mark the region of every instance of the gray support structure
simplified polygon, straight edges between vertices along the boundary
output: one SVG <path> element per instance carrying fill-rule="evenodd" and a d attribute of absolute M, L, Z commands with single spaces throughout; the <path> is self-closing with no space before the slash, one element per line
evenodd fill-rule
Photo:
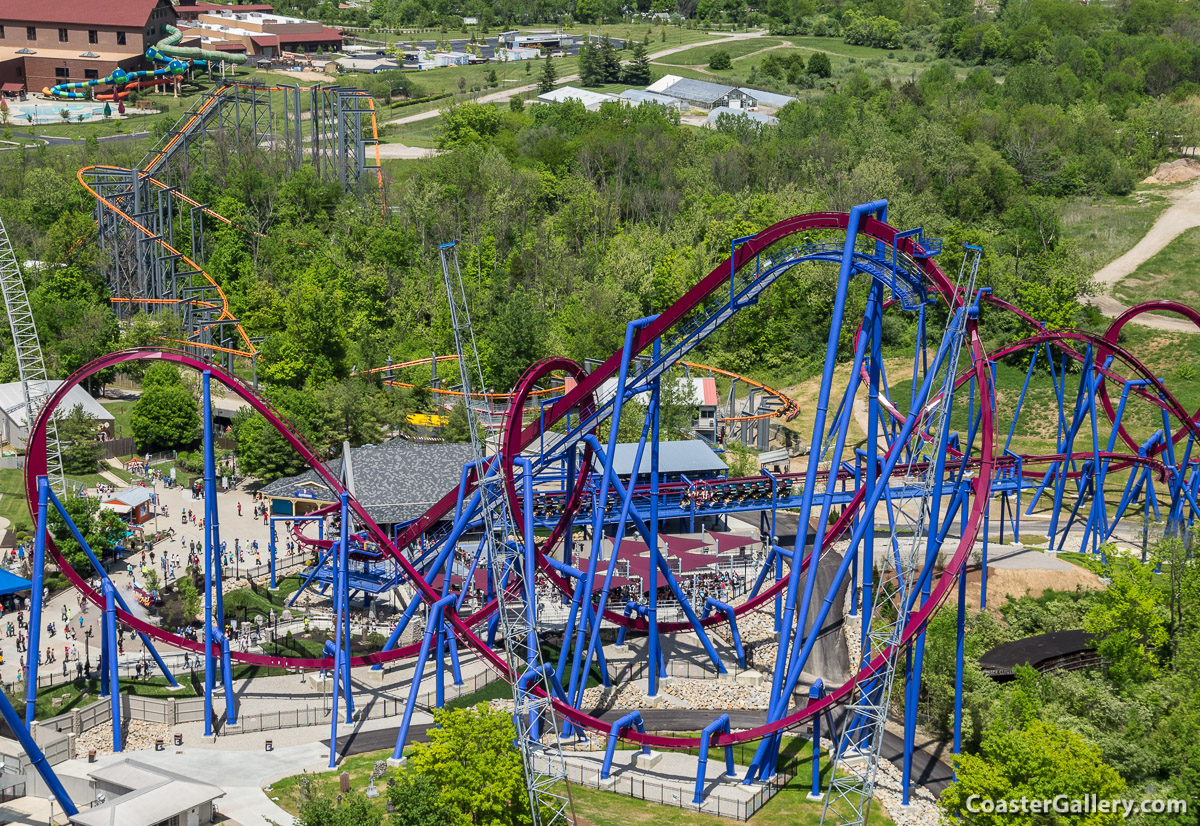
<path fill-rule="evenodd" d="M 44 361 L 35 323 L 22 277 L 15 254 L 2 222 L 0 222 L 0 290 L 2 290 L 22 386 L 27 432 L 33 425 L 50 392 Z M 47 423 L 47 461 L 49 484 L 61 495 L 65 495 L 65 480 L 61 458 L 61 448 L 54 419 Z M 15 412 L 7 409 L 6 414 Z"/>

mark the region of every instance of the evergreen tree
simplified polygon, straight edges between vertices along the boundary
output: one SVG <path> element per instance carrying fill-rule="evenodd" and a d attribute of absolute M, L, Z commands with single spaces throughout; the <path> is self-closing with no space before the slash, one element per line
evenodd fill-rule
<path fill-rule="evenodd" d="M 641 86 L 649 85 L 651 81 L 651 74 L 649 58 L 644 44 L 636 43 L 632 50 L 632 62 L 622 68 L 622 81 L 630 85 Z"/>
<path fill-rule="evenodd" d="M 544 62 L 542 72 L 539 80 L 538 89 L 538 94 L 545 94 L 553 90 L 557 79 L 556 74 L 551 59 L 547 58 Z"/>
<path fill-rule="evenodd" d="M 621 66 L 616 47 L 606 35 L 601 41 L 599 52 L 600 73 L 603 79 L 602 83 L 615 83 L 620 82 L 621 74 Z"/>
<path fill-rule="evenodd" d="M 601 62 L 602 58 L 595 47 L 589 43 L 585 43 L 581 47 L 579 54 L 579 66 L 580 82 L 582 86 L 597 86 L 605 82 Z"/>

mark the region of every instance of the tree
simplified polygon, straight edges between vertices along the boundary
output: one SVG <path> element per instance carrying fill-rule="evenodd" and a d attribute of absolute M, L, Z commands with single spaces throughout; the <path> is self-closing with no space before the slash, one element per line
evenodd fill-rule
<path fill-rule="evenodd" d="M 141 383 L 144 390 L 158 386 L 182 386 L 182 377 L 179 369 L 175 364 L 165 361 L 156 361 L 144 370 Z"/>
<path fill-rule="evenodd" d="M 440 789 L 438 804 L 455 812 L 455 823 L 513 826 L 529 822 L 528 802 L 521 756 L 512 743 L 517 735 L 510 715 L 480 704 L 470 709 L 434 710 L 435 727 L 429 730 L 429 743 L 416 743 L 409 758 L 411 770 L 427 777 Z"/>
<path fill-rule="evenodd" d="M 1110 580 L 1107 588 L 1099 593 L 1084 621 L 1084 629 L 1101 637 L 1097 649 L 1107 664 L 1109 676 L 1119 685 L 1148 681 L 1157 674 L 1160 651 L 1168 640 L 1166 607 L 1163 603 L 1164 594 L 1154 581 L 1153 568 L 1131 557 L 1120 557 L 1114 560 L 1116 549 L 1110 545 L 1107 549 L 1105 574 Z"/>
<path fill-rule="evenodd" d="M 201 598 L 200 592 L 192 580 L 192 567 L 188 566 L 184 576 L 177 581 L 177 589 L 182 600 L 185 619 L 189 622 L 195 619 L 200 608 Z"/>
<path fill-rule="evenodd" d="M 452 826 L 454 812 L 440 803 L 440 791 L 437 785 L 429 776 L 410 771 L 399 773 L 395 779 L 395 783 L 389 787 L 387 794 L 393 813 L 389 826 Z"/>
<path fill-rule="evenodd" d="M 64 415 L 56 411 L 55 419 L 58 433 L 62 446 L 62 454 L 63 470 L 68 473 L 84 474 L 95 472 L 100 453 L 100 448 L 95 417 L 83 409 L 82 405 L 77 405 Z"/>
<path fill-rule="evenodd" d="M 488 85 L 493 87 L 498 85 L 498 77 L 495 70 L 493 69 L 488 71 L 487 80 Z"/>
<path fill-rule="evenodd" d="M 516 113 L 523 113 L 525 106 L 525 102 L 523 98 L 518 95 L 515 95 L 509 99 L 509 107 L 511 112 Z"/>
<path fill-rule="evenodd" d="M 632 50 L 632 61 L 622 69 L 622 82 L 635 86 L 648 86 L 651 82 L 651 74 L 650 63 L 645 45 L 641 43 L 635 43 Z"/>
<path fill-rule="evenodd" d="M 807 71 L 811 76 L 822 78 L 829 78 L 832 74 L 832 69 L 830 60 L 828 56 L 825 52 L 816 52 L 808 59 Z"/>
<path fill-rule="evenodd" d="M 130 423 L 139 451 L 184 447 L 196 442 L 201 421 L 198 404 L 189 391 L 181 385 L 157 385 L 145 390 L 133 407 Z"/>
<path fill-rule="evenodd" d="M 956 781 L 944 792 L 938 804 L 954 821 L 970 826 L 1028 826 L 1052 822 L 1061 826 L 1118 826 L 1121 817 L 1081 813 L 1056 814 L 1051 821 L 1027 812 L 1008 812 L 1004 805 L 1009 801 L 1053 799 L 1061 795 L 1067 801 L 1081 801 L 1094 794 L 1099 800 L 1120 797 L 1127 783 L 1112 767 L 1102 761 L 1099 749 L 1082 736 L 1040 718 L 1034 694 L 1039 676 L 1032 668 L 1018 667 L 1018 677 L 1007 707 L 989 726 L 978 754 L 962 754 L 955 758 Z M 984 800 L 994 805 L 992 811 L 982 811 Z"/>
<path fill-rule="evenodd" d="M 724 71 L 732 68 L 732 61 L 729 52 L 724 50 L 717 50 L 711 56 L 709 60 L 708 66 L 710 70 L 719 71 Z"/>
<path fill-rule="evenodd" d="M 601 58 L 597 48 L 590 43 L 585 43 L 580 47 L 579 58 L 579 73 L 581 86 L 597 86 L 605 83 Z"/>
<path fill-rule="evenodd" d="M 621 64 L 615 45 L 607 35 L 601 39 L 599 50 L 600 73 L 603 79 L 602 83 L 616 83 L 620 81 L 621 73 Z"/>
<path fill-rule="evenodd" d="M 300 781 L 298 812 L 294 822 L 298 826 L 382 826 L 384 813 L 363 796 L 355 792 L 345 795 L 339 794 L 335 797 L 327 784 L 312 776 L 306 775 Z"/>
<path fill-rule="evenodd" d="M 551 59 L 547 58 L 543 63 L 542 72 L 539 79 L 538 90 L 538 94 L 546 94 L 553 91 L 557 78 Z M 581 66 L 582 64 L 582 54 L 581 56 Z"/>
<path fill-rule="evenodd" d="M 475 143 L 483 143 L 496 135 L 500 125 L 500 113 L 494 106 L 475 102 L 466 102 L 450 108 L 443 113 L 443 130 L 438 140 L 439 148 L 445 149 Z"/>

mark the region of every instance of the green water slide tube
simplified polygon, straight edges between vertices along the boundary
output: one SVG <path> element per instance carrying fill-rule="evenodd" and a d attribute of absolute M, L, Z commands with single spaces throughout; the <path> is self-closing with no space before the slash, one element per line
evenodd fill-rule
<path fill-rule="evenodd" d="M 202 49 L 197 47 L 181 47 L 177 45 L 183 38 L 183 34 L 176 27 L 169 25 L 164 25 L 164 31 L 168 34 L 154 46 L 147 49 L 147 55 L 150 59 L 163 62 L 167 62 L 171 58 L 198 60 L 210 62 L 226 62 L 236 64 L 244 64 L 247 59 L 246 54 L 221 52 Z M 151 54 L 157 51 L 161 57 Z"/>

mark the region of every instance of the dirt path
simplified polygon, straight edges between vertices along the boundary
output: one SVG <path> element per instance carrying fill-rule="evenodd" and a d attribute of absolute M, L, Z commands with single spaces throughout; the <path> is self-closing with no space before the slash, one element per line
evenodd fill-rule
<path fill-rule="evenodd" d="M 1141 265 L 1163 249 L 1175 238 L 1190 228 L 1200 226 L 1200 179 L 1187 188 L 1168 194 L 1175 201 L 1159 217 L 1147 233 L 1132 248 L 1097 272 L 1094 277 L 1098 288 L 1103 292 L 1095 298 L 1095 304 L 1105 316 L 1116 317 L 1128 307 L 1111 294 L 1118 281 L 1130 275 Z M 1164 331 L 1195 333 L 1197 328 L 1190 322 L 1178 317 L 1142 315 L 1135 322 L 1145 326 Z"/>
<path fill-rule="evenodd" d="M 764 30 L 755 32 L 737 33 L 711 40 L 679 45 L 662 50 L 648 56 L 650 61 L 694 48 L 739 40 L 752 39 L 767 36 Z M 504 102 L 516 95 L 527 93 L 536 89 L 538 84 L 534 83 L 506 89 L 488 94 L 475 99 L 475 102 L 486 103 Z M 440 116 L 440 108 L 403 117 L 386 122 L 399 125 L 422 121 Z M 575 74 L 560 78 L 559 85 L 579 80 L 579 76 Z"/>

